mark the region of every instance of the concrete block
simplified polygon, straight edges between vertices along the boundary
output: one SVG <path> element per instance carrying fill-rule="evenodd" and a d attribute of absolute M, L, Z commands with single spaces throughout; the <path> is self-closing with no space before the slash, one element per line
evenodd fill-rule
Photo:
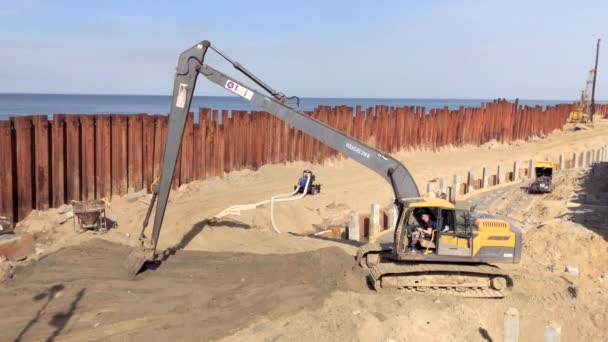
<path fill-rule="evenodd" d="M 502 184 L 504 181 L 504 177 L 502 167 L 499 165 L 497 168 L 497 177 L 496 184 Z"/>
<path fill-rule="evenodd" d="M 519 335 L 519 311 L 515 308 L 510 308 L 505 311 L 504 315 L 503 332 L 503 342 L 517 342 Z"/>
<path fill-rule="evenodd" d="M 370 223 L 369 232 L 369 238 L 373 237 L 375 235 L 379 232 L 380 232 L 380 205 L 378 204 L 372 204 L 371 207 Z"/>
<path fill-rule="evenodd" d="M 442 193 L 446 193 L 447 189 L 446 188 L 446 183 L 444 178 L 440 178 L 439 181 L 439 191 Z"/>
<path fill-rule="evenodd" d="M 12 225 L 8 219 L 4 217 L 0 217 L 0 234 L 5 234 L 13 231 L 13 227 Z"/>
<path fill-rule="evenodd" d="M 514 161 L 513 168 L 513 181 L 517 181 L 519 179 L 520 167 L 520 162 L 518 161 Z"/>
<path fill-rule="evenodd" d="M 579 274 L 579 269 L 577 267 L 573 266 L 566 266 L 565 271 L 568 274 L 574 276 L 578 276 Z"/>
<path fill-rule="evenodd" d="M 581 167 L 585 167 L 586 166 L 585 163 L 585 152 L 580 152 L 579 157 L 580 162 L 579 160 L 579 164 Z"/>
<path fill-rule="evenodd" d="M 18 235 L 9 234 L 7 235 L 0 235 L 0 256 L 4 256 L 11 261 L 17 261 L 22 260 L 34 253 L 35 249 L 35 241 L 34 236 L 30 234 L 26 234 Z"/>
<path fill-rule="evenodd" d="M 475 174 L 471 171 L 469 171 L 467 177 L 467 182 L 466 193 L 469 193 L 474 191 L 475 189 Z"/>
<path fill-rule="evenodd" d="M 351 213 L 348 225 L 348 239 L 354 241 L 359 241 L 360 239 L 359 215 L 353 212 L 354 213 Z"/>
<path fill-rule="evenodd" d="M 453 184 L 451 194 L 450 201 L 454 202 L 456 201 L 456 197 L 459 196 L 459 191 L 461 187 L 461 181 L 460 176 L 454 175 L 453 180 Z"/>
<path fill-rule="evenodd" d="M 561 338 L 561 326 L 555 322 L 551 321 L 549 321 L 545 328 L 544 333 L 544 337 L 543 341 L 546 342 L 560 342 Z"/>

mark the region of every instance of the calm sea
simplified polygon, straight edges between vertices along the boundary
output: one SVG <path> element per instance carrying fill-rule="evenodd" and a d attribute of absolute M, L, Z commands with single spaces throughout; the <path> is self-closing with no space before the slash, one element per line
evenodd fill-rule
<path fill-rule="evenodd" d="M 171 99 L 170 96 L 138 95 L 75 95 L 45 94 L 18 94 L 0 93 L 0 120 L 6 119 L 10 116 L 41 114 L 51 115 L 55 113 L 82 114 L 122 113 L 126 114 L 135 113 L 168 114 Z M 392 99 L 370 98 L 301 98 L 300 107 L 304 110 L 310 110 L 320 105 L 344 105 L 353 106 L 360 105 L 364 108 L 377 105 L 400 106 L 424 106 L 428 109 L 448 107 L 454 109 L 463 106 L 467 107 L 478 106 L 483 102 L 492 101 L 487 99 Z M 194 98 L 192 108 L 194 112 L 200 107 L 234 110 L 254 110 L 248 101 L 236 96 L 198 96 Z M 571 101 L 524 100 L 519 103 L 530 105 L 550 105 Z"/>

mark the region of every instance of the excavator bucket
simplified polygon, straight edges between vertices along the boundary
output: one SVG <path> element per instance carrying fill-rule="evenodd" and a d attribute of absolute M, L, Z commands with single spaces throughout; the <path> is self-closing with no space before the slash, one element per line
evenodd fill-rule
<path fill-rule="evenodd" d="M 145 252 L 141 249 L 134 249 L 128 256 L 125 265 L 128 279 L 133 279 L 141 270 L 147 261 L 147 257 Z"/>

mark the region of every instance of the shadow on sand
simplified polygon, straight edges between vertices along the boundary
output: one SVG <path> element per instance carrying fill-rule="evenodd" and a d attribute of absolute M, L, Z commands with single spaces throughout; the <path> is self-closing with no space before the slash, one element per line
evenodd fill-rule
<path fill-rule="evenodd" d="M 608 162 L 599 162 L 594 164 L 591 168 L 580 177 L 579 182 L 581 188 L 576 197 L 569 202 L 579 205 L 569 208 L 569 212 L 558 217 L 559 218 L 568 220 L 579 224 L 601 236 L 608 242 Z"/>
<path fill-rule="evenodd" d="M 252 226 L 235 220 L 223 219 L 206 219 L 193 225 L 177 244 L 166 249 L 156 261 L 148 262 L 145 263 L 143 268 L 140 273 L 142 273 L 148 270 L 156 270 L 164 261 L 168 260 L 171 256 L 175 255 L 177 251 L 182 250 L 187 247 L 190 242 L 207 227 L 224 227 L 244 229 L 248 229 Z"/>
<path fill-rule="evenodd" d="M 39 301 L 47 299 L 37 312 L 35 316 L 27 323 L 14 340 L 16 342 L 22 341 L 26 333 L 31 329 L 39 322 L 42 315 L 46 310 L 51 302 L 60 295 L 65 288 L 63 284 L 57 284 L 42 292 L 33 297 L 33 301 Z M 49 323 L 54 329 L 50 336 L 45 339 L 45 341 L 54 341 L 61 333 L 73 315 L 80 301 L 83 297 L 87 289 L 82 288 L 76 295 L 72 301 L 69 308 L 66 312 L 62 312 L 54 314 Z"/>

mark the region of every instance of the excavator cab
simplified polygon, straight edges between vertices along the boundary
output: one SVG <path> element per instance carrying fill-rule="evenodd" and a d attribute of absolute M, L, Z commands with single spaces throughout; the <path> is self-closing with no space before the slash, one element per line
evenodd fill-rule
<path fill-rule="evenodd" d="M 466 210 L 455 209 L 452 203 L 444 200 L 438 199 L 432 200 L 422 200 L 405 208 L 402 217 L 401 229 L 396 229 L 395 241 L 399 241 L 398 246 L 395 251 L 398 259 L 408 259 L 413 255 L 420 254 L 427 255 L 431 254 L 448 256 L 452 255 L 463 256 L 471 256 L 472 250 L 472 229 L 470 216 Z M 436 229 L 434 229 L 431 236 L 427 236 L 415 246 L 417 250 L 409 250 L 413 232 L 424 224 L 421 218 L 423 214 L 428 214 L 431 221 L 435 222 Z"/>

